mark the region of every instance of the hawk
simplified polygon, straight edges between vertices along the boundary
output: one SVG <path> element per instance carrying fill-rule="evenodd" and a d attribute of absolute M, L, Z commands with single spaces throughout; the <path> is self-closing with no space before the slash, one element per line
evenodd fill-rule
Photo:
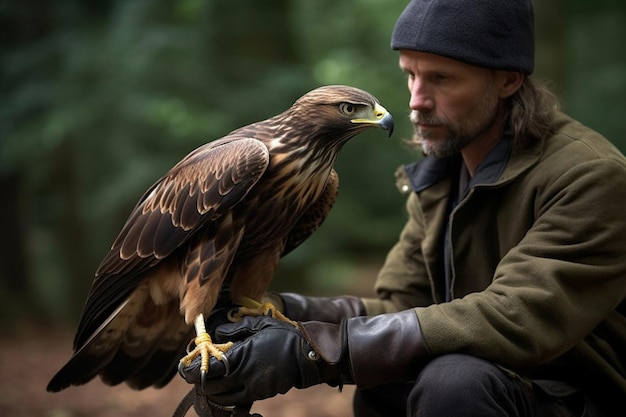
<path fill-rule="evenodd" d="M 323 86 L 303 95 L 286 111 L 269 119 L 248 125 L 192 151 L 152 186 L 140 199 L 97 270 L 75 335 L 73 356 L 49 383 L 47 390 L 53 392 L 88 382 L 98 375 L 108 386 L 124 382 L 136 389 L 164 386 L 171 380 L 195 330 L 195 350 L 182 359 L 187 363 L 200 354 L 208 364 L 208 355 L 218 356 L 229 346 L 213 345 L 203 322 L 215 307 L 220 291 L 228 285 L 230 298 L 237 304 L 259 306 L 281 258 L 307 239 L 325 219 L 338 194 L 338 176 L 333 167 L 340 150 L 349 139 L 368 128 L 377 127 L 393 132 L 393 118 L 374 96 L 363 90 L 346 86 Z"/>

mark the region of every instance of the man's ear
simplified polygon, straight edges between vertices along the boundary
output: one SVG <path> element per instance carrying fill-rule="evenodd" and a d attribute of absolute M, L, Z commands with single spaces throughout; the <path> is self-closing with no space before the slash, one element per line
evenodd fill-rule
<path fill-rule="evenodd" d="M 500 98 L 506 98 L 512 95 L 519 90 L 525 78 L 525 74 L 520 72 L 512 71 L 499 71 L 499 76 Z"/>

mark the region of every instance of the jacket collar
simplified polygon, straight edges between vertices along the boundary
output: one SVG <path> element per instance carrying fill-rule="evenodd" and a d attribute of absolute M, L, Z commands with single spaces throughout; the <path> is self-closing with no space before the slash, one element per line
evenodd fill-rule
<path fill-rule="evenodd" d="M 509 140 L 505 139 L 500 142 L 488 155 L 484 161 L 479 165 L 474 176 L 470 182 L 470 186 L 481 184 L 491 184 L 498 185 L 511 181 L 539 160 L 543 146 L 543 141 L 538 141 L 522 149 L 515 149 Z M 458 173 L 458 167 L 462 160 L 460 154 L 447 158 L 440 158 L 428 157 L 401 167 L 396 173 L 396 184 L 403 193 L 411 190 L 418 193 L 433 186 L 445 178 Z"/>
<path fill-rule="evenodd" d="M 440 159 L 432 157 L 427 157 L 422 160 L 414 162 L 405 166 L 405 171 L 409 182 L 413 191 L 418 192 L 422 191 L 441 181 L 445 177 L 449 175 L 452 170 L 457 167 L 461 159 L 460 154 L 455 156 Z"/>

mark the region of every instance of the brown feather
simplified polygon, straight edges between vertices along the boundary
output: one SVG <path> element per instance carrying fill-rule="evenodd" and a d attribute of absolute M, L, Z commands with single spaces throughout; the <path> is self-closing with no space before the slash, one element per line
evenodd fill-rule
<path fill-rule="evenodd" d="M 214 307 L 224 283 L 229 283 L 233 298 L 244 296 L 259 300 L 267 289 L 281 256 L 293 250 L 317 229 L 326 217 L 337 196 L 339 178 L 332 167 L 343 144 L 361 131 L 374 125 L 351 123 L 352 115 L 342 111 L 341 103 L 348 103 L 370 115 L 378 101 L 367 92 L 345 86 L 332 86 L 316 89 L 297 100 L 290 109 L 272 118 L 237 129 L 225 137 L 202 146 L 190 153 L 149 189 L 138 202 L 97 271 L 78 328 L 74 343 L 74 355 L 49 383 L 48 390 L 55 391 L 87 382 L 98 374 L 108 385 L 125 381 L 135 388 L 165 385 L 174 374 L 176 362 L 193 333 L 190 325 L 199 314 L 208 315 Z"/>
<path fill-rule="evenodd" d="M 282 256 L 284 256 L 297 247 L 316 231 L 323 222 L 334 204 L 339 191 L 339 176 L 333 168 L 330 174 L 325 188 L 322 194 L 303 214 L 296 223 L 287 237 L 285 247 Z"/>

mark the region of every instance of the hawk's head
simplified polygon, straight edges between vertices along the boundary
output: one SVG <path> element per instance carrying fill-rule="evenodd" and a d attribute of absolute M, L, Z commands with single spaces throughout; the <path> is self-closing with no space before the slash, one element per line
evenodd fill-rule
<path fill-rule="evenodd" d="M 378 101 L 374 96 L 363 90 L 353 87 L 338 85 L 320 87 L 311 91 L 298 99 L 287 112 L 292 127 L 298 126 L 307 135 L 320 135 L 340 146 L 355 135 L 368 128 L 378 127 L 389 131 L 389 136 L 393 133 L 394 122 L 391 115 Z"/>

